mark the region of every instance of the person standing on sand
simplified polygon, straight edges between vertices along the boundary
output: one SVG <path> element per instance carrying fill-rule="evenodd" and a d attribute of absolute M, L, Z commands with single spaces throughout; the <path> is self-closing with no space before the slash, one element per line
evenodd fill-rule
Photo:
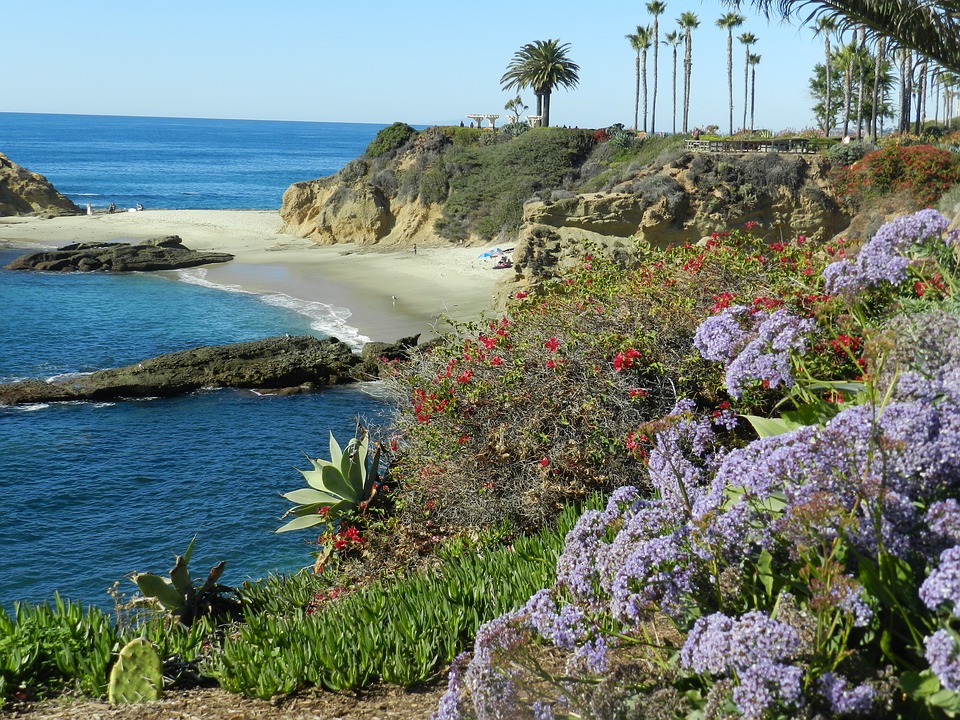
<path fill-rule="evenodd" d="M 93 212 L 92 207 L 90 203 L 86 203 L 86 213 L 88 216 L 92 216 Z"/>

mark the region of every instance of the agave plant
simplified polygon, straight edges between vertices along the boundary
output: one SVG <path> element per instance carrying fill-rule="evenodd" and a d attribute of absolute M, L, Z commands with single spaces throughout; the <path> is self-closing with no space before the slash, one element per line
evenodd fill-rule
<path fill-rule="evenodd" d="M 229 618 L 240 612 L 240 602 L 229 595 L 236 595 L 236 589 L 227 586 L 219 585 L 218 581 L 224 571 L 226 562 L 222 561 L 211 569 L 206 580 L 202 585 L 194 586 L 188 567 L 196 539 L 195 535 L 183 556 L 176 556 L 175 564 L 169 573 L 169 579 L 152 573 L 133 573 L 130 578 L 138 587 L 145 598 L 158 604 L 172 615 L 177 616 L 183 625 L 190 627 L 195 619 L 202 616 L 212 616 L 217 619 Z"/>
<path fill-rule="evenodd" d="M 276 531 L 287 532 L 329 523 L 348 512 L 364 508 L 376 495 L 381 448 L 377 446 L 368 465 L 369 447 L 368 436 L 365 432 L 349 441 L 345 449 L 341 449 L 331 431 L 330 436 L 330 460 L 308 458 L 313 466 L 311 470 L 300 470 L 309 487 L 282 494 L 283 498 L 298 504 L 284 514 L 284 518 L 290 515 L 295 517 Z"/>

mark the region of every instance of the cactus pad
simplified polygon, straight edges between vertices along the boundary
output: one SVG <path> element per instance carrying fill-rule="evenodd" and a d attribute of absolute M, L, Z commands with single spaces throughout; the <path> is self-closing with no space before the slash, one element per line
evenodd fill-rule
<path fill-rule="evenodd" d="M 111 704 L 124 704 L 153 701 L 160 697 L 163 687 L 162 663 L 156 649 L 150 642 L 143 638 L 138 638 L 131 641 L 121 649 L 119 656 L 111 671 L 108 689 L 108 699 Z"/>

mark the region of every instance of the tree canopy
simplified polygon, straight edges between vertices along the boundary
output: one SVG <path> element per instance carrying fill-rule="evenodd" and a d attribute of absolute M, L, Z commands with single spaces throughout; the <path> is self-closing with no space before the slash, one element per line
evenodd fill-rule
<path fill-rule="evenodd" d="M 946 69 L 960 73 L 960 0 L 750 0 L 750 4 L 768 16 L 773 7 L 784 17 L 799 17 L 806 24 L 824 17 L 834 19 L 839 30 L 855 27 L 865 27 L 869 35 L 886 37 L 897 45 L 914 50 L 936 62 Z M 727 0 L 728 4 L 737 7 L 743 5 L 743 0 Z"/>
<path fill-rule="evenodd" d="M 544 126 L 549 126 L 550 96 L 556 87 L 575 88 L 579 82 L 579 66 L 568 58 L 569 43 L 560 44 L 559 40 L 550 39 L 545 41 L 538 40 L 525 45 L 515 53 L 500 81 L 504 89 L 516 89 L 531 88 L 537 96 L 537 109 Z"/>

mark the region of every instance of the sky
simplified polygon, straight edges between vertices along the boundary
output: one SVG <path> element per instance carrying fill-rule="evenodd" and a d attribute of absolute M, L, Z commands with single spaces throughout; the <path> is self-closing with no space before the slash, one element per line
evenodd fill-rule
<path fill-rule="evenodd" d="M 551 102 L 551 124 L 575 127 L 606 127 L 618 122 L 632 128 L 635 96 L 635 53 L 624 36 L 651 22 L 645 1 L 589 3 L 564 0 L 418 0 L 411 2 L 360 0 L 213 0 L 130 2 L 126 0 L 46 0 L 42 3 L 0 0 L 3 19 L 5 68 L 0 80 L 0 112 L 51 113 L 379 123 L 405 122 L 418 126 L 469 122 L 467 114 L 507 114 L 503 106 L 517 94 L 501 90 L 500 79 L 515 52 L 528 41 L 554 39 L 570 44 L 569 57 L 581 67 L 578 88 L 554 92 Z M 734 128 L 743 126 L 745 48 L 736 38 L 747 31 L 759 39 L 749 50 L 762 57 L 756 72 L 756 127 L 776 131 L 814 126 L 807 81 L 824 53 L 823 41 L 811 29 L 758 16 L 747 3 L 740 11 L 747 19 L 734 33 Z M 726 33 L 714 24 L 730 8 L 716 0 L 666 0 L 666 11 L 659 17 L 660 35 L 675 29 L 681 12 L 694 12 L 702 23 L 694 32 L 690 126 L 728 128 Z M 672 49 L 660 46 L 656 130 L 672 131 Z M 678 130 L 682 104 L 682 46 L 678 54 Z M 652 104 L 653 52 L 648 53 L 648 96 Z M 535 113 L 535 96 L 528 90 L 520 97 Z"/>

